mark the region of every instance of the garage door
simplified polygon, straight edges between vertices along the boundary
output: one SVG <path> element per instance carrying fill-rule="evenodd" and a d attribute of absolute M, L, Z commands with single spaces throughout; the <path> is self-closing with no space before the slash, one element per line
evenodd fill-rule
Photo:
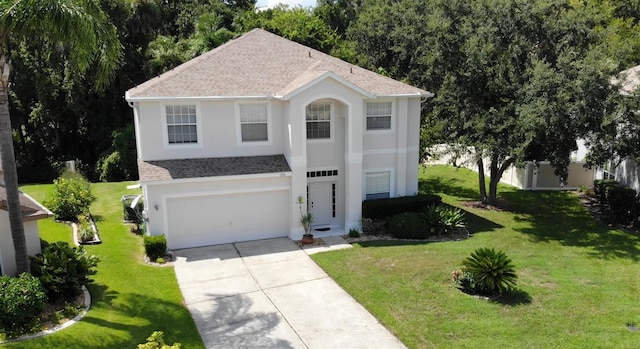
<path fill-rule="evenodd" d="M 172 198 L 167 200 L 168 225 L 167 242 L 170 249 L 186 248 L 219 244 L 288 236 L 289 206 L 289 196 L 288 191 L 269 191 L 267 192 L 204 196 L 181 198 Z"/>

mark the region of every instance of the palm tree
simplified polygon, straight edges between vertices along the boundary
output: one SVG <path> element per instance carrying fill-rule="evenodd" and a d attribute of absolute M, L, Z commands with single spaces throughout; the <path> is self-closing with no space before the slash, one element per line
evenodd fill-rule
<path fill-rule="evenodd" d="M 64 49 L 67 54 L 68 63 L 78 71 L 85 72 L 92 66 L 96 66 L 96 88 L 101 89 L 107 86 L 121 60 L 122 51 L 115 28 L 101 9 L 96 0 L 0 0 L 0 154 L 5 183 L 9 216 L 18 274 L 30 271 L 18 189 L 18 182 L 8 101 L 8 91 L 10 87 L 10 43 L 14 44 L 40 42 L 47 45 L 54 45 Z"/>

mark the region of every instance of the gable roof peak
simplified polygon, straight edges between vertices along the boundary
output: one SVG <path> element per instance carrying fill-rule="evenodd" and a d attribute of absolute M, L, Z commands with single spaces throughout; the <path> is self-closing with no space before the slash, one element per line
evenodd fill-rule
<path fill-rule="evenodd" d="M 290 92 L 302 87 L 310 81 L 305 76 L 317 76 L 329 71 L 341 82 L 346 83 L 370 96 L 380 95 L 385 96 L 401 95 L 430 96 L 429 92 L 423 90 L 361 68 L 317 50 L 292 41 L 262 29 L 256 28 L 236 38 L 128 91 L 126 97 L 128 101 L 145 100 L 160 100 L 170 98 L 234 98 L 283 96 L 283 92 Z"/>

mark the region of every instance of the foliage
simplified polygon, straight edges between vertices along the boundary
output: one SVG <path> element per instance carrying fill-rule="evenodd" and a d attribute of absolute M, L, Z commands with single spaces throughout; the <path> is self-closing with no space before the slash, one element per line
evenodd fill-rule
<path fill-rule="evenodd" d="M 147 339 L 147 343 L 142 344 L 138 344 L 137 349 L 181 349 L 181 343 L 176 343 L 172 345 L 167 345 L 163 339 L 164 333 L 161 331 L 154 331 Z"/>
<path fill-rule="evenodd" d="M 92 241 L 95 237 L 93 230 L 92 223 L 88 215 L 82 215 L 78 217 L 78 235 L 79 239 L 83 242 Z"/>
<path fill-rule="evenodd" d="M 439 206 L 434 205 L 430 205 L 425 207 L 420 215 L 425 221 L 429 231 L 430 235 L 434 235 L 441 234 L 445 228 L 441 212 Z"/>
<path fill-rule="evenodd" d="M 166 237 L 163 235 L 148 235 L 144 237 L 144 243 L 145 253 L 152 262 L 160 258 L 165 256 L 167 251 L 167 246 Z"/>
<path fill-rule="evenodd" d="M 427 195 L 419 194 L 421 195 L 385 199 L 369 200 L 365 200 L 362 205 L 362 214 L 363 218 L 380 219 L 384 219 L 388 217 L 396 215 L 403 212 L 421 212 L 423 208 L 432 205 L 439 205 L 442 201 L 441 197 L 434 195 Z"/>
<path fill-rule="evenodd" d="M 156 263 L 161 264 L 165 264 L 166 262 L 164 258 L 160 257 L 158 257 L 155 261 Z"/>
<path fill-rule="evenodd" d="M 466 227 L 466 222 L 465 218 L 464 213 L 461 209 L 453 207 L 447 206 L 438 207 L 439 214 L 441 218 L 442 223 L 446 231 L 449 231 L 456 228 L 461 228 Z"/>
<path fill-rule="evenodd" d="M 609 189 L 615 187 L 619 185 L 618 181 L 611 179 L 607 179 L 603 180 L 594 180 L 594 193 L 602 206 L 607 206 L 607 193 Z"/>
<path fill-rule="evenodd" d="M 314 221 L 314 217 L 310 211 L 304 212 L 303 211 L 302 206 L 303 206 L 305 202 L 303 197 L 299 195 L 297 202 L 299 206 L 300 214 L 300 223 L 302 226 L 304 230 L 304 234 L 307 235 L 312 235 L 312 225 Z"/>
<path fill-rule="evenodd" d="M 358 53 L 366 58 L 369 68 L 383 67 L 392 75 L 435 93 L 435 97 L 428 100 L 424 108 L 422 149 L 430 145 L 444 143 L 463 147 L 472 153 L 480 169 L 484 170 L 486 162 L 490 178 L 488 193 L 483 174 L 477 177 L 482 201 L 496 202 L 498 181 L 508 166 L 530 160 L 549 160 L 562 180 L 566 179 L 570 153 L 577 149 L 576 140 L 600 129 L 604 120 L 616 118 L 622 110 L 618 90 L 609 79 L 635 57 L 640 41 L 633 23 L 616 18 L 611 4 L 606 2 L 556 2 L 551 0 L 461 1 L 372 0 L 364 2 L 348 31 L 349 38 L 357 42 Z"/>
<path fill-rule="evenodd" d="M 285 5 L 281 5 L 271 9 L 254 12 L 246 12 L 238 19 L 237 23 L 239 30 L 243 32 L 248 31 L 254 28 L 260 28 L 276 34 L 288 39 L 323 52 L 329 53 L 333 47 L 337 45 L 338 41 L 338 37 L 333 29 L 324 22 L 316 15 L 311 10 L 299 7 L 289 8 Z"/>
<path fill-rule="evenodd" d="M 112 137 L 112 152 L 100 160 L 97 167 L 100 171 L 99 178 L 103 181 L 119 181 L 136 179 L 138 175 L 137 170 L 137 159 L 135 135 L 134 125 L 129 125 L 121 130 L 114 131 Z"/>
<path fill-rule="evenodd" d="M 26 272 L 17 277 L 4 276 L 0 277 L 0 327 L 8 329 L 14 329 L 25 325 L 32 321 L 44 309 L 47 299 L 46 295 L 39 280 Z"/>
<path fill-rule="evenodd" d="M 452 272 L 452 280 L 456 287 L 461 290 L 466 292 L 473 293 L 473 291 L 476 287 L 475 279 L 473 274 L 467 271 L 459 269 Z"/>
<path fill-rule="evenodd" d="M 94 255 L 88 255 L 82 246 L 76 247 L 71 247 L 67 242 L 55 242 L 44 248 L 43 252 L 31 258 L 31 266 L 32 274 L 38 278 L 46 291 L 49 301 L 54 301 L 62 299 L 69 300 L 78 295 L 82 287 L 94 282 L 88 277 L 97 273 L 96 267 L 99 261 L 98 257 Z"/>
<path fill-rule="evenodd" d="M 471 280 L 473 280 L 470 291 L 474 293 L 485 295 L 497 295 L 515 288 L 517 276 L 512 261 L 508 258 L 504 252 L 486 248 L 479 248 L 472 253 L 471 256 L 463 261 L 463 272 L 467 272 L 472 275 Z"/>
<path fill-rule="evenodd" d="M 364 234 L 369 235 L 384 235 L 387 229 L 386 226 L 386 221 L 382 219 L 361 218 L 362 230 Z"/>
<path fill-rule="evenodd" d="M 421 215 L 415 212 L 404 212 L 391 217 L 388 223 L 388 231 L 395 237 L 401 239 L 425 239 L 432 235 L 431 229 Z"/>
<path fill-rule="evenodd" d="M 54 181 L 54 191 L 52 197 L 46 204 L 56 216 L 59 220 L 75 220 L 76 217 L 82 214 L 88 214 L 90 205 L 97 199 L 92 193 L 90 188 L 90 184 L 81 174 L 68 172 Z"/>
<path fill-rule="evenodd" d="M 360 237 L 360 233 L 358 229 L 353 228 L 349 230 L 348 236 L 351 238 L 358 238 Z"/>
<path fill-rule="evenodd" d="M 636 207 L 638 200 L 638 196 L 635 190 L 621 185 L 608 188 L 606 197 L 606 201 L 609 208 L 610 212 L 618 223 L 627 224 L 634 222 L 638 217 L 639 212 L 636 211 Z"/>

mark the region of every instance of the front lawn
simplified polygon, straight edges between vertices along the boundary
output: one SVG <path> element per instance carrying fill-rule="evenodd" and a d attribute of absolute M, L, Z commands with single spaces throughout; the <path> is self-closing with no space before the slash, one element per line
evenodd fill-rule
<path fill-rule="evenodd" d="M 204 348 L 188 310 L 182 304 L 182 298 L 172 267 L 156 267 L 147 265 L 142 261 L 143 249 L 140 237 L 130 233 L 128 227 L 122 223 L 122 206 L 120 201 L 121 195 L 137 193 L 126 188 L 129 183 L 98 183 L 91 186 L 93 193 L 99 198 L 90 208 L 96 219 L 102 244 L 85 247 L 88 252 L 99 256 L 98 272 L 94 277 L 95 283 L 89 287 L 92 297 L 92 306 L 86 317 L 80 322 L 62 331 L 41 338 L 5 345 L 10 348 L 135 348 L 137 344 L 145 343 L 147 337 L 155 331 L 164 331 L 166 343 L 181 342 L 184 348 Z M 71 231 L 69 226 L 48 219 L 39 222 L 41 238 L 48 242 L 63 240 L 72 242 Z M 50 197 L 53 185 L 30 185 L 20 188 L 35 199 L 41 202 Z"/>
<path fill-rule="evenodd" d="M 444 202 L 466 210 L 472 237 L 466 241 L 433 243 L 406 243 L 399 241 L 372 242 L 356 244 L 353 249 L 317 254 L 312 258 L 410 348 L 637 348 L 640 341 L 640 330 L 634 331 L 632 327 L 640 327 L 640 236 L 605 227 L 595 221 L 581 206 L 575 194 L 570 192 L 539 192 L 521 191 L 502 185 L 499 194 L 508 210 L 489 210 L 470 207 L 466 202 L 477 200 L 477 174 L 469 170 L 443 166 L 430 166 L 420 172 L 420 192 L 441 194 Z M 519 291 L 506 298 L 493 301 L 478 299 L 458 291 L 451 282 L 451 274 L 471 252 L 480 247 L 492 247 L 503 251 L 515 262 Z"/>

